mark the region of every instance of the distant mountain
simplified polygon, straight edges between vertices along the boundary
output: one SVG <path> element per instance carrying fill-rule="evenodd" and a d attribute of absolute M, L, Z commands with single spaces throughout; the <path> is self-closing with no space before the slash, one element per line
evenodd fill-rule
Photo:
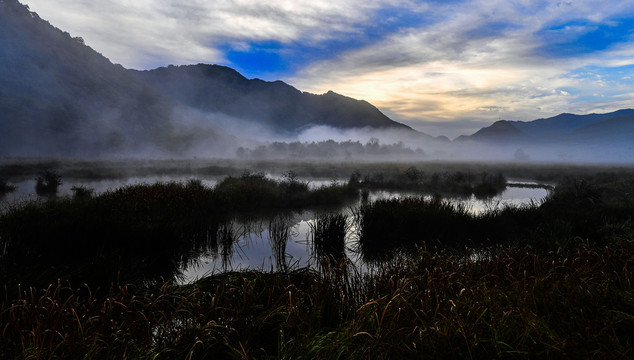
<path fill-rule="evenodd" d="M 492 144 L 501 144 L 499 145 L 529 143 L 532 139 L 530 137 L 506 120 L 500 120 L 488 127 L 483 128 L 469 136 L 462 135 L 454 140 L 456 142 L 464 142 L 471 141 Z"/>
<path fill-rule="evenodd" d="M 526 122 L 500 120 L 488 127 L 483 128 L 471 135 L 458 137 L 453 141 L 458 142 L 470 141 L 500 145 L 516 144 L 518 145 L 529 144 L 540 145 L 555 144 L 559 145 L 590 144 L 598 145 L 602 144 L 615 145 L 615 143 L 625 142 L 634 143 L 634 109 L 623 109 L 611 113 L 599 114 L 577 115 L 564 113 L 554 117 Z"/>
<path fill-rule="evenodd" d="M 628 114 L 628 115 L 613 117 L 606 120 L 579 128 L 568 135 L 566 139 L 570 141 L 581 142 L 595 142 L 600 139 L 605 142 L 613 143 L 626 143 L 630 145 L 634 145 L 634 111 L 630 110 L 622 110 L 612 114 Z"/>
<path fill-rule="evenodd" d="M 547 140 L 559 140 L 578 129 L 607 120 L 612 118 L 630 115 L 634 114 L 634 109 L 625 109 L 609 113 L 601 114 L 596 114 L 578 115 L 565 113 L 549 118 L 535 120 L 527 122 L 515 121 L 510 122 L 513 126 L 536 139 Z"/>
<path fill-rule="evenodd" d="M 343 129 L 368 127 L 379 129 L 397 129 L 415 132 L 410 127 L 391 120 L 368 102 L 357 100 L 337 94 L 331 91 L 322 95 L 316 95 L 300 91 L 281 81 L 268 82 L 258 79 L 247 79 L 232 68 L 216 65 L 197 65 L 164 67 L 148 71 L 133 71 L 136 75 L 166 95 L 188 106 L 207 112 L 214 112 L 267 125 L 276 132 L 292 135 L 305 128 L 315 125 L 325 125 Z"/>

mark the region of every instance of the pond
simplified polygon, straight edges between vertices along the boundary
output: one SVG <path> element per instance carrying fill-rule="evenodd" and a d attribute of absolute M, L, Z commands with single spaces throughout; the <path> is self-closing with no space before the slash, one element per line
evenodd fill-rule
<path fill-rule="evenodd" d="M 213 247 L 209 247 L 181 268 L 181 281 L 187 283 L 210 273 L 232 270 L 251 269 L 276 270 L 309 266 L 316 267 L 317 263 L 312 237 L 317 216 L 325 212 L 343 214 L 348 218 L 348 224 L 344 243 L 345 257 L 361 268 L 363 264 L 357 248 L 358 237 L 354 220 L 354 209 L 361 205 L 363 199 L 338 209 L 318 210 L 307 210 L 299 212 L 287 212 L 283 214 L 273 214 L 265 218 L 235 219 L 226 224 L 221 225 L 218 231 L 218 240 Z M 538 203 L 549 194 L 545 188 L 515 187 L 508 187 L 503 192 L 496 196 L 486 199 L 479 199 L 473 196 L 466 198 L 448 198 L 444 200 L 464 206 L 470 213 L 477 214 L 503 206 L 528 204 L 532 202 Z M 135 184 L 176 181 L 185 183 L 192 177 L 150 176 L 86 181 L 82 180 L 64 179 L 59 191 L 60 196 L 72 195 L 71 187 L 82 186 L 93 190 L 97 194 L 124 186 Z M 0 204 L 5 207 L 25 199 L 38 199 L 34 194 L 35 180 L 28 180 L 13 184 L 18 188 L 14 192 L 7 194 Z M 394 199 L 414 196 L 419 197 L 421 193 L 406 191 L 371 190 L 365 202 L 372 202 L 383 199 Z M 334 183 L 346 183 L 344 179 L 305 179 L 298 179 L 308 183 L 310 188 L 316 188 Z M 200 180 L 205 186 L 214 187 L 223 177 L 208 177 Z M 280 176 L 266 176 L 279 180 Z"/>
<path fill-rule="evenodd" d="M 278 270 L 282 268 L 317 267 L 317 258 L 313 246 L 311 225 L 315 225 L 319 211 L 305 211 L 283 215 L 274 219 L 261 219 L 244 221 L 236 220 L 230 224 L 233 241 L 224 242 L 231 246 L 201 254 L 196 261 L 183 268 L 181 282 L 188 283 L 209 274 L 231 270 L 257 269 L 270 270 Z M 476 214 L 507 205 L 520 206 L 524 204 L 539 203 L 548 195 L 548 190 L 541 188 L 527 188 L 509 187 L 498 196 L 485 200 L 477 199 L 473 197 L 466 199 L 444 199 L 456 204 L 463 204 L 471 213 Z M 361 203 L 337 210 L 348 217 L 349 225 L 345 240 L 345 256 L 361 270 L 367 267 L 356 248 L 357 235 L 354 220 L 354 208 Z M 420 196 L 420 193 L 392 191 L 372 191 L 367 201 L 414 196 Z M 282 238 L 276 237 L 271 228 L 271 223 L 282 220 L 288 228 L 288 236 Z"/>

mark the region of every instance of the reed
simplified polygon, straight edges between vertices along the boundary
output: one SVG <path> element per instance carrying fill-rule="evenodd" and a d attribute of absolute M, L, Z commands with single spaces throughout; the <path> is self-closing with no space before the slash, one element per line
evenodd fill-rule
<path fill-rule="evenodd" d="M 3 325 L 0 341 L 0 358 L 128 358 L 151 359 L 188 358 L 338 358 L 342 359 L 395 358 L 583 358 L 589 354 L 601 358 L 630 358 L 634 329 L 631 295 L 634 276 L 634 246 L 632 242 L 617 242 L 608 247 L 584 247 L 570 253 L 534 253 L 515 247 L 464 248 L 462 253 L 422 250 L 386 264 L 369 274 L 350 271 L 349 265 L 329 263 L 318 272 L 307 269 L 296 269 L 285 272 L 242 271 L 210 275 L 190 285 L 134 286 L 112 287 L 106 297 L 95 297 L 90 288 L 76 288 L 63 281 L 41 290 L 16 287 L 6 290 L 17 293 L 13 298 L 4 297 L 0 302 L 0 321 Z"/>
<path fill-rule="evenodd" d="M 7 194 L 15 191 L 16 190 L 16 186 L 9 184 L 6 179 L 0 178 L 0 200 Z"/>
<path fill-rule="evenodd" d="M 313 249 L 313 253 L 318 257 L 328 258 L 340 262 L 346 259 L 345 248 L 345 241 L 351 227 L 351 222 L 348 216 L 344 214 L 334 213 L 325 213 L 317 216 L 316 219 L 309 223 L 310 231 L 312 237 L 311 242 Z"/>

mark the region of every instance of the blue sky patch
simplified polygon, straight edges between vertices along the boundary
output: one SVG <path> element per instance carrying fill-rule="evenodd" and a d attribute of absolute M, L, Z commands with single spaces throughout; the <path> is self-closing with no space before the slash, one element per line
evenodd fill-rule
<path fill-rule="evenodd" d="M 577 20 L 568 22 L 540 30 L 537 34 L 544 44 L 540 49 L 541 54 L 551 57 L 564 57 L 577 56 L 605 50 L 617 44 L 630 41 L 634 35 L 634 18 L 627 18 L 623 19 L 616 19 L 601 23 L 597 23 L 586 20 Z"/>

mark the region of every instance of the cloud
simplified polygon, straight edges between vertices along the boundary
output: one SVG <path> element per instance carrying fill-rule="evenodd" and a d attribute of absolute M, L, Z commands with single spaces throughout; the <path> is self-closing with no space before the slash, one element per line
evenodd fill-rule
<path fill-rule="evenodd" d="M 435 13 L 441 20 L 429 25 L 397 33 L 361 49 L 354 49 L 336 58 L 311 64 L 298 74 L 291 82 L 301 88 L 320 93 L 329 90 L 370 101 L 387 113 L 400 115 L 400 120 L 418 129 L 430 128 L 428 122 L 443 123 L 459 120 L 464 126 L 446 126 L 450 137 L 478 130 L 468 126 L 487 120 L 491 122 L 499 117 L 515 120 L 528 120 L 555 115 L 562 112 L 580 112 L 600 105 L 596 98 L 587 99 L 587 94 L 607 87 L 616 93 L 629 89 L 632 85 L 616 86 L 614 82 L 607 85 L 605 80 L 584 76 L 577 78 L 571 76 L 576 70 L 592 64 L 605 64 L 597 73 L 611 73 L 609 66 L 620 66 L 631 63 L 631 43 L 627 42 L 631 34 L 614 36 L 604 35 L 597 37 L 617 39 L 607 45 L 586 46 L 585 52 L 569 58 L 560 53 L 547 54 L 543 51 L 549 45 L 543 29 L 552 29 L 580 18 L 592 22 L 604 24 L 591 29 L 567 29 L 566 39 L 561 41 L 562 48 L 593 32 L 614 30 L 621 33 L 627 21 L 610 21 L 611 17 L 632 14 L 632 6 L 619 4 L 616 8 L 597 13 L 596 8 L 591 2 L 559 3 L 548 3 L 535 7 L 502 1 L 487 2 L 464 2 Z M 603 99 L 602 108 L 609 111 L 634 105 L 618 99 Z M 494 114 L 488 110 L 493 107 L 502 110 Z M 474 122 L 463 122 L 470 118 Z"/>
<path fill-rule="evenodd" d="M 495 0 L 488 1 L 300 0 L 148 1 L 106 0 L 97 2 L 82 0 L 23 0 L 40 16 L 75 36 L 82 36 L 88 44 L 114 61 L 133 68 L 151 68 L 168 64 L 218 63 L 234 67 L 249 77 L 284 80 L 304 91 L 323 93 L 330 90 L 370 102 L 395 119 L 418 129 L 435 129 L 433 135 L 455 136 L 476 131 L 481 124 L 503 118 L 513 120 L 530 120 L 566 112 L 583 112 L 599 109 L 608 111 L 623 107 L 634 107 L 632 101 L 619 95 L 634 92 L 628 78 L 633 76 L 634 54 L 633 34 L 634 2 L 610 2 L 609 6 L 592 0 L 565 1 Z"/>
<path fill-rule="evenodd" d="M 127 67 L 142 68 L 154 67 L 157 62 L 179 64 L 198 62 L 226 62 L 226 57 L 217 47 L 229 44 L 236 49 L 248 49 L 251 42 L 272 41 L 287 43 L 298 41 L 309 44 L 315 44 L 329 39 L 359 32 L 363 23 L 369 21 L 372 13 L 397 1 L 361 0 L 329 1 L 325 0 L 302 0 L 292 1 L 274 0 L 265 2 L 252 0 L 206 1 L 202 0 L 176 1 L 146 1 L 106 0 L 97 2 L 81 0 L 25 0 L 24 3 L 28 5 L 43 18 L 76 36 L 82 36 L 87 43 L 113 60 Z M 418 5 L 413 4 L 409 9 L 416 9 Z"/>

